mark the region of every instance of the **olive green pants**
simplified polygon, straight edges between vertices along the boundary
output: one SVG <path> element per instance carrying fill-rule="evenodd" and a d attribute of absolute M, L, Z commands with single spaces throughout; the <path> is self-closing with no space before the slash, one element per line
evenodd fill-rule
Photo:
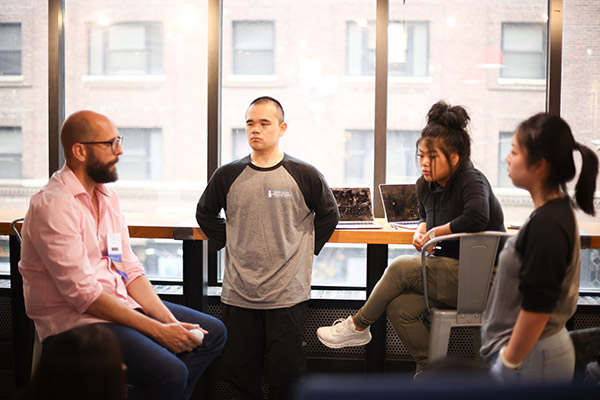
<path fill-rule="evenodd" d="M 366 302 L 353 318 L 356 324 L 361 328 L 365 328 L 372 324 L 385 312 L 400 339 L 420 368 L 426 367 L 428 356 L 429 334 L 428 330 L 419 317 L 427 310 L 423 294 L 424 290 L 421 263 L 421 254 L 399 256 L 391 262 Z M 428 257 L 426 261 L 428 292 L 430 307 L 455 308 L 457 304 L 458 268 L 458 259 L 444 257 Z"/>

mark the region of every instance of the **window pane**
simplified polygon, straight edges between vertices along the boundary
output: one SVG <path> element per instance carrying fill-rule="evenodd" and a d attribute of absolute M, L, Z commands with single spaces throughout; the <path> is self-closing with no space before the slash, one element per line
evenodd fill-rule
<path fill-rule="evenodd" d="M 498 164 L 498 187 L 514 187 L 512 180 L 508 177 L 507 170 L 508 165 L 506 161 L 506 157 L 512 148 L 512 140 L 513 132 L 499 132 L 499 141 Z"/>
<path fill-rule="evenodd" d="M 104 114 L 112 119 L 124 137 L 123 153 L 117 166 L 120 179 L 110 186 L 119 194 L 120 203 L 128 222 L 139 223 L 148 219 L 146 215 L 159 216 L 175 224 L 193 219 L 197 201 L 206 183 L 207 35 L 207 1 L 143 1 L 110 3 L 94 1 L 86 2 L 67 0 L 65 4 L 65 77 L 66 115 L 82 109 L 90 109 Z M 180 270 L 174 271 L 171 266 L 178 265 L 176 259 L 170 255 L 158 258 L 151 273 L 164 279 L 180 277 Z"/>
<path fill-rule="evenodd" d="M 245 128 L 234 128 L 232 131 L 232 159 L 235 160 L 242 158 L 248 155 L 251 151 L 251 150 L 248 144 Z"/>
<path fill-rule="evenodd" d="M 502 44 L 504 59 L 504 63 L 502 71 L 502 77 L 509 78 L 534 79 L 543 79 L 546 72 L 546 25 L 527 23 L 502 23 Z"/>
<path fill-rule="evenodd" d="M 345 157 L 345 165 L 344 169 L 345 173 L 344 180 L 344 185 L 357 186 L 369 186 L 369 182 L 373 180 L 373 169 L 374 161 L 373 157 L 374 151 L 374 134 L 372 130 L 346 130 Z"/>
<path fill-rule="evenodd" d="M 234 44 L 236 49 L 257 50 L 272 50 L 274 41 L 274 23 L 271 21 L 233 21 Z"/>
<path fill-rule="evenodd" d="M 598 84 L 598 71 L 600 71 L 600 43 L 597 38 L 598 18 L 600 14 L 600 2 L 592 2 L 581 0 L 566 0 L 562 3 L 564 7 L 563 18 L 563 37 L 561 103 L 561 115 L 568 122 L 577 141 L 588 146 L 598 154 L 600 143 L 600 115 L 599 110 L 600 88 Z M 600 290 L 600 258 L 598 250 L 594 249 L 582 252 L 580 289 L 586 290 L 593 289 Z M 595 200 L 596 218 L 581 212 L 577 213 L 578 218 L 581 229 L 586 230 L 585 224 L 591 221 L 600 222 L 600 216 L 598 206 L 598 200 Z M 576 179 L 570 183 L 569 188 L 573 190 Z M 600 189 L 600 179 L 596 184 Z M 581 158 L 576 154 L 577 159 Z"/>
<path fill-rule="evenodd" d="M 0 23 L 0 76 L 5 75 L 21 75 L 21 55 L 22 51 L 21 28 L 21 23 Z"/>
<path fill-rule="evenodd" d="M 146 274 L 149 279 L 164 280 L 181 281 L 183 277 L 181 266 L 183 262 L 183 252 L 181 242 L 172 240 L 144 239 L 132 239 L 131 242 L 132 249 L 144 267 Z"/>
<path fill-rule="evenodd" d="M 144 54 L 139 52 L 111 51 L 107 61 L 107 71 L 116 74 L 143 74 L 146 70 L 146 64 Z"/>
<path fill-rule="evenodd" d="M 534 79 L 543 78 L 545 74 L 544 67 L 545 69 L 545 54 L 510 53 L 506 52 L 504 59 L 505 63 L 502 72 L 502 76 L 508 78 Z"/>
<path fill-rule="evenodd" d="M 271 50 L 264 51 L 258 50 L 239 50 L 235 52 L 234 69 L 234 74 L 265 75 L 273 74 L 274 71 L 273 66 L 274 62 L 273 53 Z"/>
<path fill-rule="evenodd" d="M 16 215 L 26 215 L 30 197 L 48 180 L 48 23 L 47 2 L 0 0 L 0 62 L 0 209 L 16 211 Z"/>
<path fill-rule="evenodd" d="M 582 249 L 581 254 L 581 264 L 580 287 L 580 291 L 596 291 L 600 292 L 600 253 L 599 249 Z"/>
<path fill-rule="evenodd" d="M 275 25 L 273 21 L 233 21 L 233 55 L 234 59 L 233 66 L 233 74 L 253 74 L 257 75 L 274 73 L 274 54 L 275 32 Z"/>
<path fill-rule="evenodd" d="M 538 52 L 544 49 L 545 43 L 543 30 L 544 26 L 536 24 L 503 24 L 504 43 L 503 47 L 505 51 L 534 52 Z"/>
<path fill-rule="evenodd" d="M 123 154 L 120 158 L 119 165 L 119 178 L 125 180 L 160 180 L 162 177 L 162 158 L 160 157 L 162 137 L 160 128 L 148 128 L 144 129 L 136 128 L 118 128 L 120 134 L 124 137 L 123 146 Z"/>
<path fill-rule="evenodd" d="M 427 59 L 426 72 L 408 77 L 396 78 L 390 70 L 388 81 L 387 143 L 394 143 L 394 132 L 420 132 L 425 125 L 427 112 L 434 103 L 442 99 L 453 105 L 464 105 L 471 118 L 471 158 L 476 168 L 482 171 L 490 181 L 503 207 L 506 221 L 523 221 L 532 210 L 532 204 L 526 192 L 510 187 L 503 160 L 506 155 L 498 132 L 513 132 L 518 123 L 537 112 L 544 111 L 546 106 L 545 83 L 545 55 L 548 1 L 542 0 L 508 0 L 499 6 L 497 2 L 487 1 L 456 3 L 450 8 L 440 8 L 441 2 L 404 2 L 400 0 L 390 0 L 390 24 L 399 20 L 407 25 L 407 38 L 410 38 L 410 24 L 421 29 L 417 45 L 412 46 L 416 52 L 427 48 Z M 397 175 L 397 165 L 391 166 L 388 160 L 387 180 L 391 182 Z M 389 43 L 390 48 L 404 41 L 403 35 L 390 35 Z M 537 78 L 523 83 L 518 80 L 506 80 L 505 69 L 515 78 Z M 388 144 L 387 159 L 392 158 Z M 410 50 L 411 41 L 406 39 Z"/>
<path fill-rule="evenodd" d="M 124 24 L 122 25 L 116 25 L 108 30 L 108 46 L 110 50 L 144 50 L 145 46 L 145 26 L 138 24 Z"/>
<path fill-rule="evenodd" d="M 428 23 L 420 21 L 401 22 L 397 21 L 390 21 L 388 28 L 388 44 L 389 52 L 388 56 L 389 72 L 390 76 L 428 76 L 428 71 L 427 65 L 428 59 Z"/>
<path fill-rule="evenodd" d="M 386 168 L 387 172 L 387 183 L 414 183 L 420 174 L 416 159 L 416 142 L 420 135 L 420 131 L 404 131 L 388 130 L 387 143 L 386 142 L 387 150 L 386 158 L 387 162 Z"/>
<path fill-rule="evenodd" d="M 9 241 L 9 236 L 5 235 L 0 235 L 0 274 L 10 275 L 10 262 Z"/>
<path fill-rule="evenodd" d="M 104 15 L 100 22 L 91 26 L 89 34 L 89 68 L 90 74 L 131 74 L 135 75 L 152 74 L 163 74 L 163 52 L 162 22 L 121 22 L 110 24 Z"/>
<path fill-rule="evenodd" d="M 376 36 L 375 23 L 372 21 L 368 22 L 363 18 L 356 20 L 347 21 L 347 75 L 374 75 L 375 71 L 375 52 Z"/>
<path fill-rule="evenodd" d="M 427 69 L 428 51 L 428 23 L 421 21 L 390 21 L 388 28 L 388 52 L 389 74 L 397 76 L 425 76 L 429 73 Z M 374 21 L 367 21 L 363 19 L 347 21 L 347 75 L 374 75 L 375 71 L 376 26 Z"/>
<path fill-rule="evenodd" d="M 0 127 L 0 179 L 18 179 L 22 178 L 22 138 L 21 129 L 14 127 L 10 128 L 4 127 Z"/>
<path fill-rule="evenodd" d="M 366 245 L 358 244 L 341 244 L 327 243 L 320 253 L 316 258 L 313 265 L 312 280 L 312 285 L 335 286 L 366 287 Z"/>

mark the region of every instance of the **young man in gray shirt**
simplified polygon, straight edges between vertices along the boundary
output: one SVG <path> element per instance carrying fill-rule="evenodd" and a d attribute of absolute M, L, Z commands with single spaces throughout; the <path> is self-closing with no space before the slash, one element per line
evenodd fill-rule
<path fill-rule="evenodd" d="M 305 325 L 310 289 L 313 254 L 317 255 L 333 232 L 339 219 L 336 201 L 326 181 L 316 168 L 284 153 L 279 148 L 279 141 L 287 129 L 281 104 L 271 97 L 259 97 L 251 103 L 246 113 L 246 133 L 252 152 L 249 156 L 225 165 L 215 171 L 199 201 L 196 216 L 198 223 L 211 242 L 211 248 L 225 248 L 225 269 L 222 294 L 222 318 L 228 328 L 229 336 L 223 354 L 223 362 L 227 378 L 237 399 L 262 399 L 261 373 L 266 355 L 266 370 L 269 377 L 269 399 L 286 399 L 294 383 L 305 371 Z M 227 219 L 219 216 L 223 208 Z"/>

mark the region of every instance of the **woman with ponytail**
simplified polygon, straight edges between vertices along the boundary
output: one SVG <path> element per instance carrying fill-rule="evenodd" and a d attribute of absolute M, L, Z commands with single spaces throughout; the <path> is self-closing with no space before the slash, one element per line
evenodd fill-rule
<path fill-rule="evenodd" d="M 509 176 L 515 185 L 529 191 L 534 205 L 534 210 L 517 234 L 508 240 L 500 255 L 498 270 L 482 328 L 482 356 L 490 362 L 492 375 L 500 380 L 570 382 L 574 372 L 575 359 L 573 346 L 565 326 L 567 320 L 574 314 L 577 305 L 580 270 L 580 238 L 572 201 L 566 190 L 566 183 L 573 179 L 576 173 L 573 152 L 577 151 L 582 156 L 582 166 L 575 192 L 575 204 L 586 213 L 594 215 L 593 199 L 598 171 L 598 158 L 589 148 L 576 142 L 567 123 L 557 116 L 540 112 L 519 125 L 512 139 L 512 149 L 506 158 Z"/>
<path fill-rule="evenodd" d="M 434 237 L 454 233 L 486 231 L 504 231 L 503 213 L 487 179 L 480 171 L 474 168 L 470 158 L 470 136 L 467 129 L 470 118 L 462 106 L 451 106 L 441 101 L 432 106 L 427 115 L 427 123 L 417 143 L 417 154 L 422 174 L 416 185 L 421 219 L 413 238 L 413 245 L 419 252 L 425 243 Z M 417 373 L 426 366 L 428 357 L 429 332 L 419 318 L 426 310 L 420 255 L 402 255 L 392 261 L 365 304 L 354 316 L 338 320 L 331 326 L 318 328 L 317 336 L 324 345 L 334 348 L 364 345 L 372 339 L 368 328 L 385 312 L 401 340 L 417 363 Z M 435 250 L 435 256 L 427 259 L 429 302 L 436 307 L 456 307 L 457 299 L 459 247 L 457 241 L 442 241 Z"/>

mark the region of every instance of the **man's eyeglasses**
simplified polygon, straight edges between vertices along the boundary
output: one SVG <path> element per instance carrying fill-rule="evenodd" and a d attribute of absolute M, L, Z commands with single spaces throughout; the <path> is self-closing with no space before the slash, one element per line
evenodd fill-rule
<path fill-rule="evenodd" d="M 122 146 L 123 142 L 123 136 L 118 136 L 114 139 L 109 141 L 105 141 L 85 142 L 80 142 L 78 143 L 85 144 L 101 144 L 110 145 L 113 152 L 113 153 L 117 153 L 120 145 Z"/>

